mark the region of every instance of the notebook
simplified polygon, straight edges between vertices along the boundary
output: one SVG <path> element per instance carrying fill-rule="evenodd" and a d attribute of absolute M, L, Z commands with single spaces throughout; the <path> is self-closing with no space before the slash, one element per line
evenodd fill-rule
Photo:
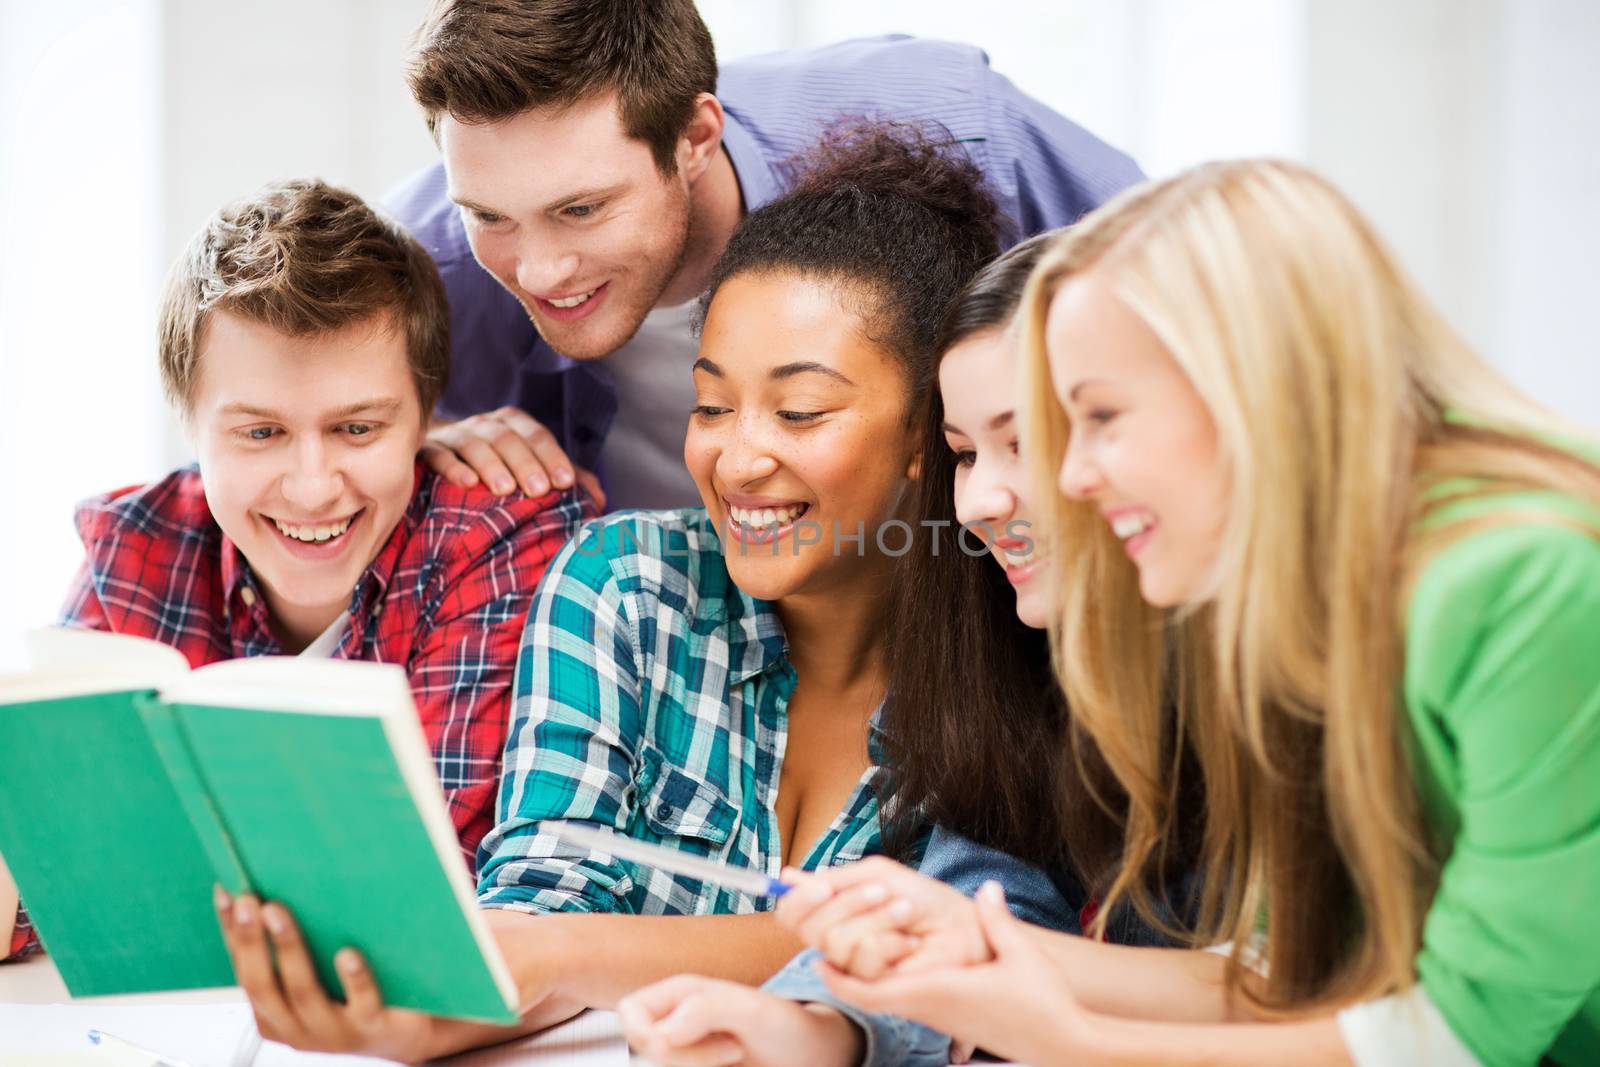
<path fill-rule="evenodd" d="M 365 953 L 389 1005 L 447 1016 L 508 1023 L 515 1019 L 515 987 L 481 917 L 404 673 L 397 665 L 268 656 L 189 669 L 182 655 L 154 641 L 87 631 L 49 630 L 31 636 L 32 669 L 0 679 L 0 847 L 42 940 L 74 996 L 158 991 L 234 984 L 212 903 L 213 884 L 285 903 L 299 922 L 325 986 L 337 996 L 343 991 L 331 957 L 346 944 Z"/>

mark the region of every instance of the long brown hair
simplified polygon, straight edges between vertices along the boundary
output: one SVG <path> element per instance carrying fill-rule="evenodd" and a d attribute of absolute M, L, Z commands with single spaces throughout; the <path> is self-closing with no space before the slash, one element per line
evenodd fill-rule
<path fill-rule="evenodd" d="M 1270 918 L 1264 981 L 1243 987 L 1263 1008 L 1289 1011 L 1371 997 L 1410 985 L 1424 916 L 1438 883 L 1440 851 L 1421 819 L 1399 696 L 1407 589 L 1432 552 L 1462 529 L 1422 532 L 1439 487 L 1466 479 L 1473 495 L 1546 488 L 1600 504 L 1600 468 L 1533 438 L 1561 421 L 1520 395 L 1461 341 L 1417 291 L 1364 220 L 1334 188 L 1302 167 L 1268 160 L 1211 164 L 1129 191 L 1078 223 L 1039 264 L 1024 300 L 1024 437 L 1050 542 L 1072 545 L 1072 566 L 1063 568 L 1052 634 L 1056 668 L 1077 719 L 1093 739 L 1128 796 L 1126 845 L 1110 899 L 1140 894 L 1139 874 L 1163 846 L 1172 825 L 1164 725 L 1169 700 L 1202 768 L 1207 805 L 1200 937 L 1235 942 L 1229 982 L 1241 988 L 1245 950 L 1263 917 Z M 1150 326 L 1191 381 L 1215 424 L 1232 488 L 1221 553 L 1203 595 L 1181 609 L 1157 610 L 1139 597 L 1136 570 L 1091 504 L 1066 500 L 1054 489 L 1071 427 L 1051 385 L 1044 325 L 1053 296 L 1069 279 L 1091 271 Z"/>
<path fill-rule="evenodd" d="M 1016 616 L 1015 594 L 976 537 L 963 544 L 952 493 L 957 459 L 944 441 L 944 406 L 937 389 L 928 389 L 921 416 L 922 453 L 916 540 L 898 568 L 893 585 L 894 617 L 904 622 L 889 634 L 890 694 L 883 715 L 888 765 L 893 771 L 885 799 L 886 839 L 891 851 L 906 854 L 918 828 L 926 820 L 1055 872 L 1070 871 L 1091 895 L 1107 889 L 1120 853 L 1125 797 L 1098 750 L 1073 726 L 1051 668 L 1047 632 L 1024 625 Z M 1014 248 L 977 274 L 950 308 L 939 335 L 940 354 L 982 332 L 1006 329 L 1014 316 L 1028 276 L 1054 234 L 1041 234 Z"/>

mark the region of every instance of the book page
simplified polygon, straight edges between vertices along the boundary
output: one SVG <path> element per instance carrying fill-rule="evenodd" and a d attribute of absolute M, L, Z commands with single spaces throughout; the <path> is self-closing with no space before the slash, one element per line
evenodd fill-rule
<path fill-rule="evenodd" d="M 27 636 L 28 670 L 0 675 L 0 704 L 33 702 L 87 694 L 154 689 L 186 676 L 190 672 L 186 658 L 178 651 L 160 643 L 142 638 L 94 631 L 50 627 L 31 631 Z"/>
<path fill-rule="evenodd" d="M 290 656 L 261 656 L 215 662 L 161 687 L 161 696 L 169 702 L 317 714 L 341 714 L 379 717 L 404 713 L 416 717 L 409 680 L 399 665 L 353 660 L 308 659 Z"/>

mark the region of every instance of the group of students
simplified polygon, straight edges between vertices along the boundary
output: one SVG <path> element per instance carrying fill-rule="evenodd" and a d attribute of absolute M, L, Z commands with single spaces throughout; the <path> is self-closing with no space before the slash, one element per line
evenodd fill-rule
<path fill-rule="evenodd" d="M 218 896 L 219 922 L 264 1036 L 299 1046 L 420 1060 L 547 1026 L 592 1006 L 616 1006 L 633 1045 L 662 1066 L 943 1064 L 977 1050 L 1039 1064 L 1582 1064 L 1600 1049 L 1600 441 L 1523 399 L 1438 317 L 1347 199 L 1305 168 L 1269 160 L 1206 164 L 1160 182 L 993 74 L 975 49 L 904 39 L 866 41 L 718 66 L 693 4 L 452 0 L 420 30 L 410 76 L 444 160 L 396 194 L 398 224 L 322 182 L 283 182 L 220 211 L 178 262 L 162 304 L 160 372 L 195 444 L 198 465 L 79 509 L 87 556 L 64 622 L 156 637 L 200 662 L 273 652 L 403 663 L 480 899 L 523 1002 L 515 1032 L 388 1009 L 356 950 L 340 952 L 341 1000 L 320 986 L 285 902 Z M 567 819 L 756 869 L 794 885 L 779 903 L 570 846 L 549 825 Z M 373 850 L 372 892 L 401 894 Z M 21 909 L 11 954 L 35 947 Z"/>

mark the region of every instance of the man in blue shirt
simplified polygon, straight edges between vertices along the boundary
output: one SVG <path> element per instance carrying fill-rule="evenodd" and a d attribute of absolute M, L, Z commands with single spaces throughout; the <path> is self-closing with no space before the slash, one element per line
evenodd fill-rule
<path fill-rule="evenodd" d="M 690 0 L 620 3 L 607 0 L 456 0 L 440 4 L 418 33 L 408 79 L 441 150 L 442 160 L 392 193 L 389 206 L 435 256 L 450 298 L 453 336 L 452 372 L 424 456 L 451 480 L 537 494 L 599 470 L 612 507 L 673 507 L 699 502 L 681 457 L 693 389 L 692 303 L 739 219 L 781 191 L 784 161 L 812 146 L 825 128 L 853 115 L 942 125 L 983 168 L 1011 224 L 1009 242 L 1070 222 L 1142 176 L 1133 161 L 1014 87 L 974 47 L 894 36 L 750 58 L 718 68 L 711 39 Z"/>

